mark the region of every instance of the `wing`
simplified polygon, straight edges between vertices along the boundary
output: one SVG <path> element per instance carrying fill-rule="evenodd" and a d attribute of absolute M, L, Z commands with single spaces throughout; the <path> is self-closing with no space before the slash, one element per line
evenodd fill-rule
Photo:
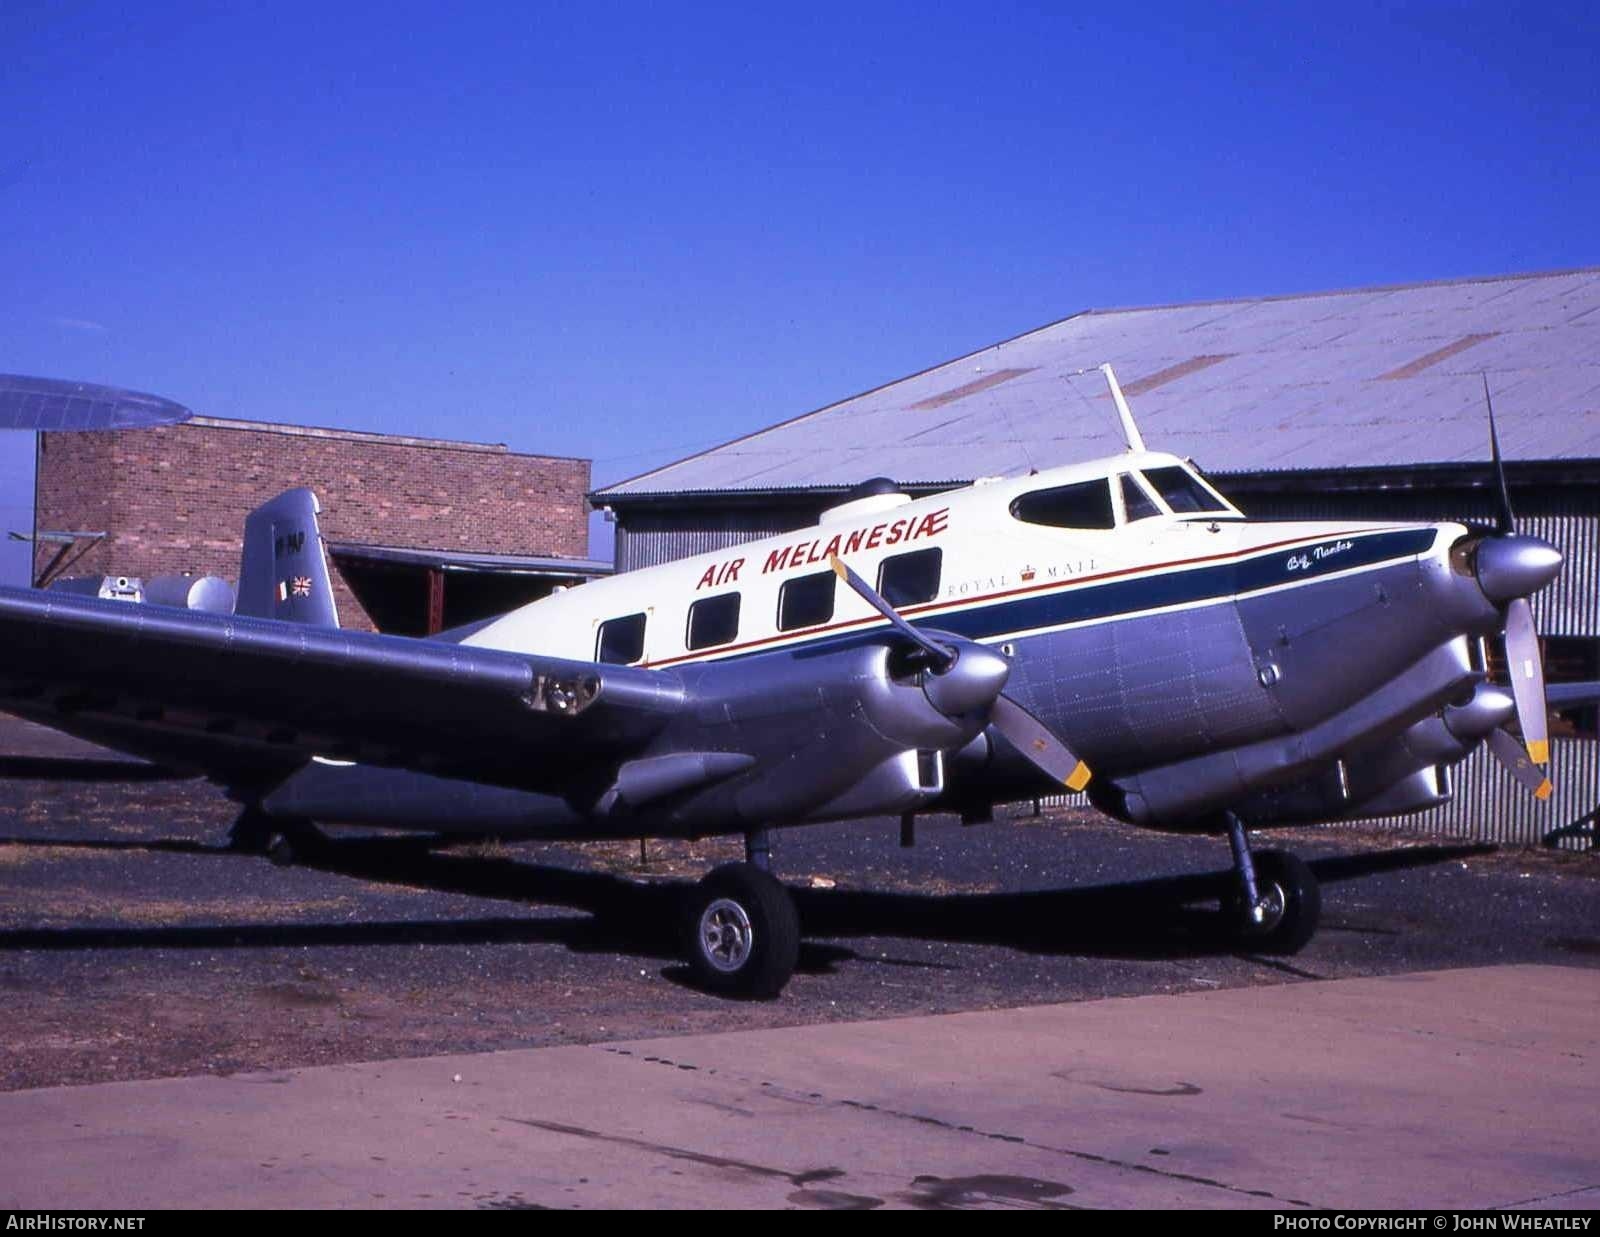
<path fill-rule="evenodd" d="M 684 705 L 685 691 L 676 674 L 281 622 L 0 587 L 0 708 L 148 757 L 184 765 L 228 781 L 272 776 L 315 756 L 391 766 L 533 790 L 561 791 L 588 766 L 611 766 L 649 741 Z"/>

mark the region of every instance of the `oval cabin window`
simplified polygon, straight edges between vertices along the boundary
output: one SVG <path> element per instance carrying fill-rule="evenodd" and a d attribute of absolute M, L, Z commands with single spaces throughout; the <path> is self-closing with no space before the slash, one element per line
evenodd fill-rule
<path fill-rule="evenodd" d="M 596 661 L 608 664 L 634 664 L 643 659 L 644 651 L 646 616 L 643 612 L 609 620 L 600 625 L 597 643 Z"/>
<path fill-rule="evenodd" d="M 942 563 L 942 550 L 936 547 L 886 558 L 879 568 L 878 591 L 892 607 L 918 604 L 932 601 L 938 596 Z"/>
<path fill-rule="evenodd" d="M 784 631 L 821 625 L 830 621 L 833 615 L 836 577 L 831 570 L 790 579 L 780 587 L 778 629 Z"/>
<path fill-rule="evenodd" d="M 687 649 L 694 650 L 730 643 L 737 638 L 741 595 L 737 592 L 696 600 L 690 607 L 686 637 Z"/>

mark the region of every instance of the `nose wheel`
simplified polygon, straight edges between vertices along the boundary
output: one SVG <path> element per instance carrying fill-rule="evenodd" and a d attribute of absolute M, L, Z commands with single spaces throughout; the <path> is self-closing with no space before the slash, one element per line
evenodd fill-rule
<path fill-rule="evenodd" d="M 1306 863 L 1288 851 L 1266 850 L 1251 854 L 1242 823 L 1231 811 L 1226 817 L 1239 888 L 1233 896 L 1224 899 L 1224 913 L 1234 915 L 1239 945 L 1256 953 L 1297 954 L 1312 938 L 1320 921 L 1321 899 L 1319 882 Z"/>
<path fill-rule="evenodd" d="M 690 897 L 685 916 L 686 953 L 691 968 L 702 987 L 724 994 L 760 998 L 776 996 L 792 976 L 798 957 L 800 935 L 798 914 L 790 894 L 774 876 L 751 863 L 731 863 L 715 869 L 698 884 Z"/>

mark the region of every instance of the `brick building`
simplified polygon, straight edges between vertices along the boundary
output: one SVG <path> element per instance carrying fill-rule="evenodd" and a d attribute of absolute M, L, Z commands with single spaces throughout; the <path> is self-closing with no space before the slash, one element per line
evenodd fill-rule
<path fill-rule="evenodd" d="M 208 574 L 237 579 L 244 516 L 256 505 L 288 487 L 309 486 L 321 500 L 323 533 L 333 560 L 336 597 L 343 625 L 420 634 L 494 613 L 610 569 L 587 558 L 588 460 L 517 454 L 494 445 L 199 417 L 165 427 L 89 433 L 55 432 L 40 435 L 36 520 L 42 538 L 35 551 L 35 580 L 64 576 Z"/>

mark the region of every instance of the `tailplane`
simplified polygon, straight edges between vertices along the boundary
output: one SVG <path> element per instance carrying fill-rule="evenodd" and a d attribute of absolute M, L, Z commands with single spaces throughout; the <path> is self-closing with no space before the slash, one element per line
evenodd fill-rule
<path fill-rule="evenodd" d="M 303 487 L 286 491 L 253 510 L 246 519 L 236 609 L 237 614 L 329 627 L 339 626 L 325 551 L 317 519 L 321 507 L 313 491 Z"/>

